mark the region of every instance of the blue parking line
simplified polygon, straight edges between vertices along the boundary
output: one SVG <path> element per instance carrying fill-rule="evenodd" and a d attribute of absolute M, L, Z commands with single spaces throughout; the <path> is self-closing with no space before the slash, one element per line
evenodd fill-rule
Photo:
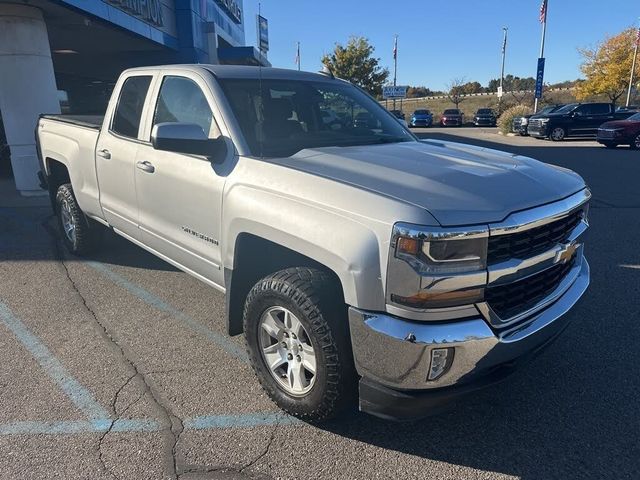
<path fill-rule="evenodd" d="M 107 277 L 115 284 L 123 288 L 149 305 L 159 310 L 169 314 L 184 324 L 194 331 L 204 336 L 220 347 L 234 357 L 246 363 L 249 362 L 248 356 L 244 349 L 241 348 L 228 338 L 211 330 L 188 315 L 174 307 L 152 293 L 128 280 L 102 263 L 95 261 L 86 261 L 85 264 Z"/>
<path fill-rule="evenodd" d="M 15 316 L 8 306 L 0 301 L 0 322 L 6 326 L 30 353 L 51 379 L 82 412 L 90 419 L 94 420 L 108 418 L 109 414 L 94 398 L 89 391 L 76 380 L 65 368 L 61 363 L 37 337 L 29 331 L 22 321 Z"/>
<path fill-rule="evenodd" d="M 102 419 L 103 420 L 87 421 L 83 420 L 79 421 L 70 420 L 49 422 L 43 421 L 21 421 L 0 425 L 0 436 L 13 435 L 24 435 L 43 434 L 54 435 L 71 434 L 94 433 L 102 433 L 108 431 L 112 423 L 111 432 L 150 432 L 159 431 L 160 427 L 159 423 L 153 420 L 141 419 L 143 420 L 129 420 L 125 419 L 113 421 L 108 419 Z"/>
<path fill-rule="evenodd" d="M 258 427 L 256 426 L 288 425 L 303 423 L 296 418 L 280 412 L 266 412 L 262 413 L 255 413 L 231 415 L 215 415 L 199 416 L 183 421 L 184 428 L 188 430 L 203 430 Z"/>
<path fill-rule="evenodd" d="M 103 433 L 111 428 L 111 432 L 155 432 L 161 430 L 161 425 L 157 421 L 150 419 L 119 419 L 115 421 L 108 419 L 98 419 L 90 421 L 83 420 L 77 421 L 72 420 L 54 421 L 19 421 L 0 425 L 0 436 L 15 435 L 32 435 L 36 434 L 57 435 Z M 184 431 L 219 430 L 249 428 L 264 426 L 287 425 L 303 425 L 302 421 L 281 412 L 263 412 L 232 415 L 211 415 L 199 416 L 183 420 Z"/>

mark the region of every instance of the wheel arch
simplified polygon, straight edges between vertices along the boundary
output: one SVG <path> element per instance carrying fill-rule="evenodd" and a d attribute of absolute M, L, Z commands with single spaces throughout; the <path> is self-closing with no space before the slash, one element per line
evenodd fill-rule
<path fill-rule="evenodd" d="M 384 308 L 384 293 L 381 279 L 378 241 L 370 230 L 366 236 L 355 230 L 364 227 L 351 224 L 353 228 L 343 228 L 339 235 L 340 239 L 333 239 L 324 245 L 315 243 L 308 238 L 293 235 L 264 224 L 252 224 L 250 228 L 244 228 L 228 240 L 228 250 L 224 256 L 227 324 L 229 335 L 236 335 L 242 333 L 242 318 L 245 299 L 250 290 L 257 281 L 266 276 L 280 270 L 292 267 L 312 267 L 328 272 L 339 286 L 343 296 L 336 301 L 351 305 L 365 305 L 372 309 Z M 361 239 L 359 243 L 346 241 L 349 237 Z"/>

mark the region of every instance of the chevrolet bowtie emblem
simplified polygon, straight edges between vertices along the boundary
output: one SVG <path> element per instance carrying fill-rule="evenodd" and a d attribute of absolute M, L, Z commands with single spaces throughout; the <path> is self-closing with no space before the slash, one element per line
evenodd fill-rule
<path fill-rule="evenodd" d="M 574 243 L 568 243 L 560 245 L 560 250 L 556 254 L 555 259 L 555 263 L 565 263 L 571 260 L 580 244 Z"/>

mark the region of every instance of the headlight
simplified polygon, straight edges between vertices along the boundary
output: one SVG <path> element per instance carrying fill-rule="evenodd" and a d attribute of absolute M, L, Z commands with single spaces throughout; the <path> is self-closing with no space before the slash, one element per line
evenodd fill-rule
<path fill-rule="evenodd" d="M 545 124 L 549 122 L 549 118 L 543 118 L 539 120 L 541 121 L 540 122 L 543 124 Z"/>
<path fill-rule="evenodd" d="M 417 238 L 400 236 L 397 241 L 396 256 L 418 266 L 421 273 L 454 273 L 486 269 L 487 238 L 456 238 L 444 240 L 426 240 Z"/>
<path fill-rule="evenodd" d="M 452 307 L 471 304 L 482 300 L 484 296 L 484 287 L 486 283 L 486 265 L 488 238 L 488 231 L 486 227 L 472 227 L 468 229 L 437 229 L 429 230 L 405 224 L 397 224 L 394 229 L 387 280 L 388 299 L 391 303 L 418 310 Z"/>
<path fill-rule="evenodd" d="M 521 125 L 525 125 L 528 124 L 528 119 L 526 118 L 522 118 L 521 121 Z"/>

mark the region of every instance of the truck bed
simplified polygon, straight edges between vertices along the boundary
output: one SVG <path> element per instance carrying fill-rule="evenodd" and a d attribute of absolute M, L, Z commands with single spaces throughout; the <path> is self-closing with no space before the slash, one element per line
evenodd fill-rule
<path fill-rule="evenodd" d="M 61 122 L 94 129 L 99 130 L 103 124 L 104 115 L 82 115 L 60 114 L 45 114 L 40 116 L 42 118 Z"/>

